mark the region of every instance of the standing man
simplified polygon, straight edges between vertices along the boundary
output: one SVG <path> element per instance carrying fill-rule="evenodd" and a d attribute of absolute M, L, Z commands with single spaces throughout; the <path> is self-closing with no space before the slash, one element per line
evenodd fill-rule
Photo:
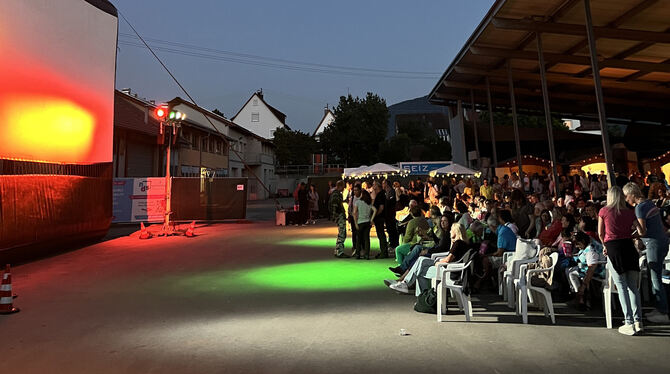
<path fill-rule="evenodd" d="M 394 249 L 399 245 L 399 236 L 397 228 L 396 217 L 396 193 L 393 189 L 389 184 L 388 180 L 383 180 L 382 185 L 386 194 L 386 201 L 384 211 L 385 223 L 386 227 L 389 237 L 389 246 Z"/>
<path fill-rule="evenodd" d="M 348 257 L 344 252 L 344 243 L 346 239 L 346 218 L 343 203 L 342 192 L 344 189 L 344 182 L 340 180 L 336 182 L 335 190 L 331 194 L 329 200 L 329 208 L 331 220 L 333 220 L 338 226 L 338 233 L 335 251 L 334 250 L 334 255 L 339 258 L 344 258 Z"/>
<path fill-rule="evenodd" d="M 301 182 L 298 192 L 299 216 L 299 225 L 305 225 L 307 222 L 309 214 L 309 204 L 308 191 L 305 182 Z"/>
<path fill-rule="evenodd" d="M 379 240 L 380 252 L 375 258 L 388 258 L 388 245 L 384 228 L 386 219 L 385 217 L 386 193 L 383 189 L 379 181 L 374 181 L 373 187 L 375 194 L 375 198 L 372 206 L 377 210 L 373 221 L 378 239 Z"/>
<path fill-rule="evenodd" d="M 352 257 L 356 257 L 358 256 L 356 244 L 358 239 L 358 231 L 355 218 L 354 219 L 353 211 L 357 201 L 361 198 L 362 188 L 360 183 L 355 183 L 353 187 L 353 193 L 349 193 L 348 206 L 348 221 L 349 221 L 352 234 L 352 240 L 353 246 L 352 253 Z"/>

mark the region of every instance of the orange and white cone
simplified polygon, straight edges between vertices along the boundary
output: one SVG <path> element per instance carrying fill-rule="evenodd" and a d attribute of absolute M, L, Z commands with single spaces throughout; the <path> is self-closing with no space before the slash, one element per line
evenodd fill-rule
<path fill-rule="evenodd" d="M 195 221 L 192 221 L 185 233 L 185 236 L 188 237 L 194 237 L 195 235 Z"/>
<path fill-rule="evenodd" d="M 13 299 L 11 281 L 11 277 L 10 266 L 8 263 L 2 277 L 2 281 L 0 284 L 0 314 L 10 314 L 15 313 L 21 310 L 13 306 Z"/>
<path fill-rule="evenodd" d="M 148 239 L 152 237 L 151 233 L 149 233 L 143 223 L 142 221 L 141 223 L 141 231 L 139 237 L 141 239 Z"/>

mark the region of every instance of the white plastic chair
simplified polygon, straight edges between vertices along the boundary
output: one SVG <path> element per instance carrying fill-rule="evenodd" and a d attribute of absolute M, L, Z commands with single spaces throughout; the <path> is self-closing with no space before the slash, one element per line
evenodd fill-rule
<path fill-rule="evenodd" d="M 502 287 L 503 299 L 507 301 L 510 308 L 515 308 L 516 295 L 514 293 L 514 280 L 519 278 L 520 266 L 524 264 L 533 263 L 537 261 L 537 256 L 541 248 L 541 245 L 538 240 L 529 240 L 518 238 L 516 246 L 519 251 L 520 247 L 520 241 L 527 245 L 533 243 L 533 248 L 531 252 L 524 253 L 524 257 L 517 259 L 513 259 L 515 254 L 518 254 L 516 250 L 506 257 L 503 257 L 504 263 L 507 265 L 505 271 L 499 271 L 499 280 L 502 284 L 499 283 L 499 294 Z"/>
<path fill-rule="evenodd" d="M 504 271 L 502 267 L 498 270 L 498 282 L 499 294 L 501 297 L 502 295 L 504 300 L 506 300 L 507 296 L 505 292 L 504 281 Z M 509 259 L 514 253 L 512 252 L 504 252 L 502 258 L 502 264 L 506 264 Z"/>
<path fill-rule="evenodd" d="M 612 300 L 612 294 L 620 292 L 617 290 L 612 278 L 609 267 L 606 267 L 606 279 L 603 285 L 603 308 L 605 309 L 605 313 L 606 325 L 608 329 L 612 329 L 612 309 L 613 305 Z M 646 256 L 641 256 L 639 260 L 641 264 L 646 261 Z M 639 276 L 637 286 L 639 290 L 641 283 L 641 276 Z"/>
<path fill-rule="evenodd" d="M 526 264 L 522 265 L 520 270 L 521 276 L 515 283 L 515 287 L 518 292 L 517 314 L 521 314 L 523 323 L 528 324 L 528 313 L 527 311 L 528 299 L 532 297 L 530 293 L 535 292 L 541 295 L 543 299 L 543 309 L 546 317 L 548 314 L 555 325 L 555 317 L 551 292 L 542 287 L 533 286 L 530 281 L 531 277 L 535 274 L 546 273 L 551 274 L 555 267 L 558 261 L 558 252 L 553 252 L 550 256 L 552 263 L 551 267 L 543 269 L 535 269 L 527 270 L 528 265 Z"/>
<path fill-rule="evenodd" d="M 472 307 L 470 295 L 465 296 L 463 293 L 463 289 L 462 285 L 457 285 L 454 280 L 451 279 L 451 273 L 459 272 L 461 273 L 459 279 L 462 279 L 465 273 L 465 270 L 472 266 L 474 262 L 470 261 L 466 264 L 460 263 L 450 263 L 445 267 L 441 269 L 439 277 L 440 282 L 437 289 L 437 302 L 438 306 L 437 315 L 437 322 L 443 322 L 443 315 L 446 314 L 447 308 L 447 298 L 446 291 L 449 290 L 454 298 L 457 300 L 460 309 L 464 311 L 466 321 L 470 322 L 472 315 Z"/>

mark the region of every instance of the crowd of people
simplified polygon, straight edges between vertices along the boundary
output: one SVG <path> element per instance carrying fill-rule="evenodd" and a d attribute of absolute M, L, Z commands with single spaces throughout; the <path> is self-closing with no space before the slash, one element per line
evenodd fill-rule
<path fill-rule="evenodd" d="M 645 317 L 652 322 L 668 322 L 668 302 L 662 281 L 663 263 L 667 255 L 670 231 L 670 210 L 669 187 L 664 175 L 616 175 L 616 184 L 609 188 L 605 174 L 591 175 L 581 172 L 572 176 L 561 175 L 556 187 L 548 174 L 520 175 L 512 174 L 501 179 L 447 178 L 411 179 L 403 183 L 386 179 L 339 181 L 329 191 L 329 213 L 338 226 L 338 237 L 334 255 L 341 258 L 370 259 L 370 229 L 374 226 L 380 250 L 376 258 L 395 257 L 397 265 L 389 268 L 398 278 L 384 281 L 391 289 L 401 293 L 409 293 L 412 288 L 427 289 L 440 266 L 459 260 L 472 251 L 475 267 L 469 282 L 471 291 L 475 293 L 487 288 L 497 288 L 497 270 L 504 266 L 503 253 L 515 251 L 519 239 L 534 239 L 541 244 L 543 256 L 558 251 L 558 260 L 552 278 L 545 284 L 552 292 L 573 298 L 577 308 L 589 309 L 592 297 L 599 294 L 595 281 L 602 281 L 607 267 L 618 290 L 625 323 L 619 330 L 622 334 L 633 335 L 643 331 L 641 300 L 638 286 L 639 258 L 643 253 L 646 257 L 656 309 Z M 353 246 L 348 254 L 344 245 L 348 230 L 351 232 Z M 436 259 L 430 257 L 436 253 L 444 254 Z M 551 192 L 558 188 L 557 197 Z"/>

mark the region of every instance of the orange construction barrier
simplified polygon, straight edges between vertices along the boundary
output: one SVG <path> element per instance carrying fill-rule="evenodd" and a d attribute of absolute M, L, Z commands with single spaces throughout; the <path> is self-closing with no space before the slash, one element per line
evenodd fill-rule
<path fill-rule="evenodd" d="M 11 277 L 10 266 L 8 263 L 2 277 L 2 281 L 0 284 L 0 314 L 10 314 L 15 313 L 21 310 L 13 306 L 13 296 L 12 292 Z"/>
<path fill-rule="evenodd" d="M 195 235 L 195 221 L 192 221 L 185 233 L 185 236 L 188 237 L 194 237 Z"/>
<path fill-rule="evenodd" d="M 152 237 L 152 234 L 148 232 L 145 226 L 144 225 L 142 221 L 141 224 L 141 230 L 139 238 L 142 239 L 148 239 Z"/>

